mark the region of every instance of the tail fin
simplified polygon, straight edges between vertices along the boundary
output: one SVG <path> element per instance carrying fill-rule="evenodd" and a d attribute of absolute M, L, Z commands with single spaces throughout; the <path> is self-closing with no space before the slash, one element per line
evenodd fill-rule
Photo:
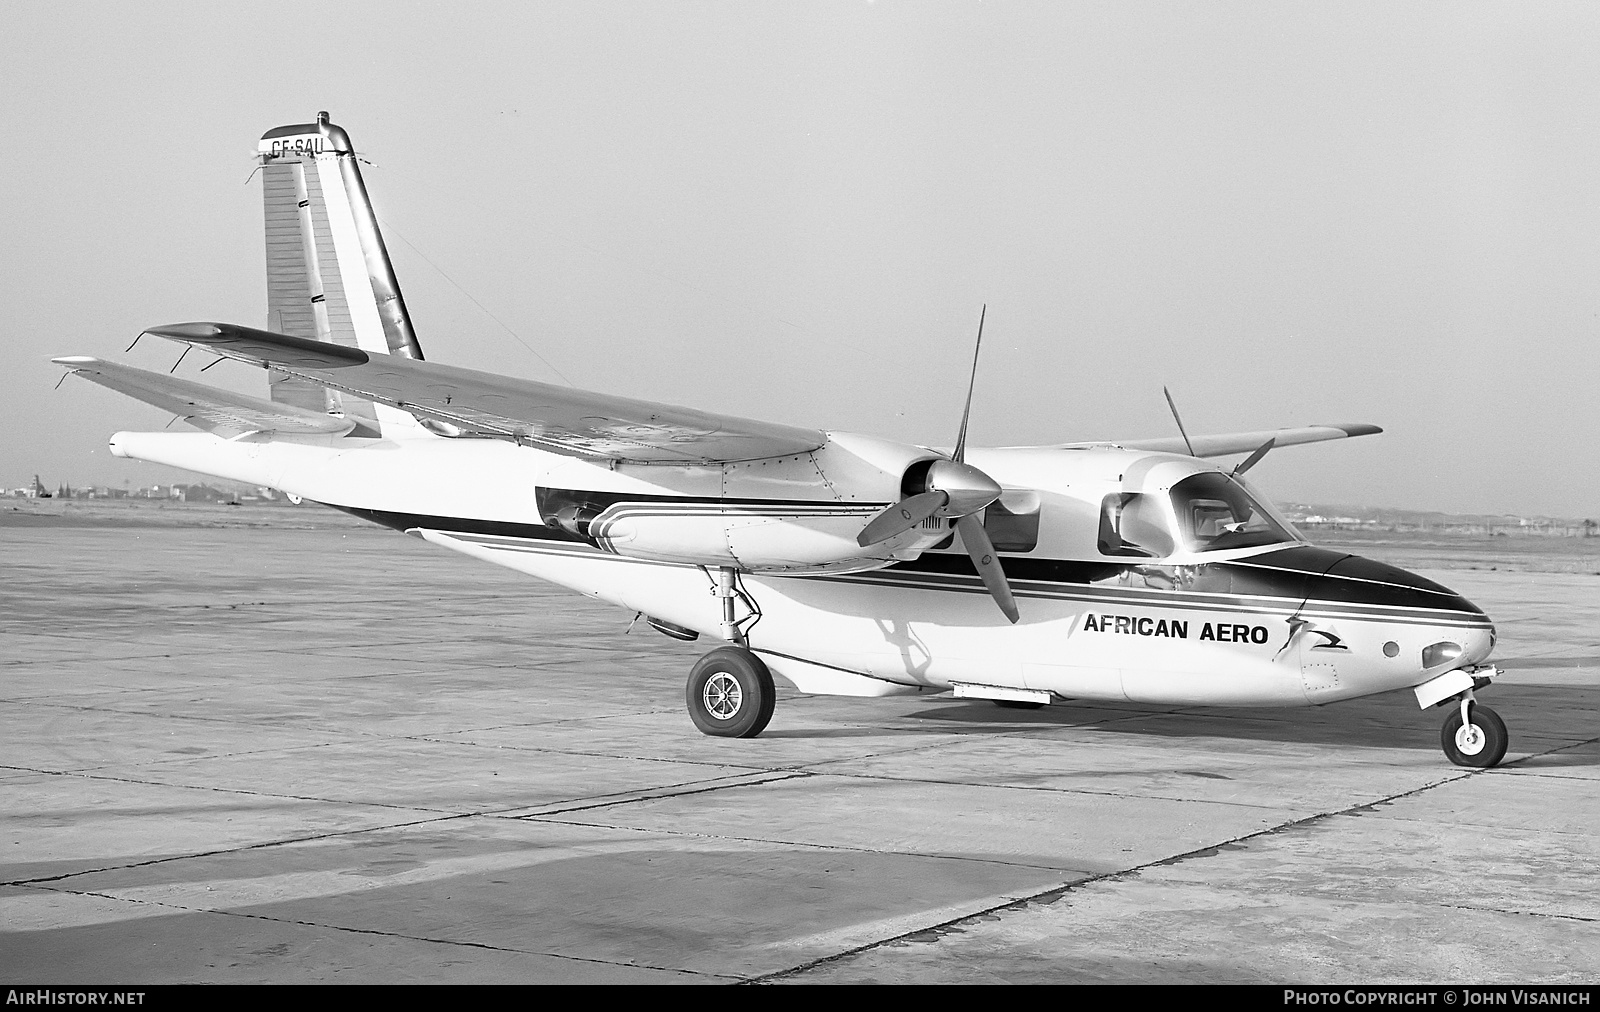
<path fill-rule="evenodd" d="M 263 169 L 268 295 L 268 331 L 415 359 L 423 358 L 348 136 L 321 111 L 315 123 L 277 127 L 263 135 L 258 147 Z M 270 375 L 272 401 L 342 414 L 357 424 L 356 434 L 375 435 L 385 429 L 418 429 L 411 415 L 275 373 Z"/>

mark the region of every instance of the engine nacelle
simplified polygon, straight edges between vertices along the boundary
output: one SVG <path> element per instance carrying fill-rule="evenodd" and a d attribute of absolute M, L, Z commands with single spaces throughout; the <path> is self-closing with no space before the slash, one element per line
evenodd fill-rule
<path fill-rule="evenodd" d="M 836 573 L 874 569 L 914 557 L 950 536 L 950 522 L 938 517 L 880 543 L 862 548 L 856 541 L 864 526 L 885 507 L 901 498 L 901 481 L 908 467 L 938 455 L 919 447 L 845 433 L 829 433 L 829 443 L 809 454 L 721 465 L 719 479 L 720 495 L 538 488 L 539 513 L 546 523 L 617 555 L 644 560 L 741 569 L 747 572 Z M 628 468 L 618 474 L 652 479 L 656 488 L 680 484 L 661 468 Z"/>

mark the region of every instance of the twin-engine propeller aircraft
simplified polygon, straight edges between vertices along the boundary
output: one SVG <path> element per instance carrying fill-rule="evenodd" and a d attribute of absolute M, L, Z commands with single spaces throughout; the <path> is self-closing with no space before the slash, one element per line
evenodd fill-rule
<path fill-rule="evenodd" d="M 866 696 L 944 693 L 1026 708 L 1071 698 L 1186 706 L 1308 706 L 1411 687 L 1421 707 L 1449 705 L 1441 745 L 1452 763 L 1493 767 L 1508 746 L 1504 723 L 1474 697 L 1498 672 L 1485 664 L 1496 636 L 1485 613 L 1449 589 L 1395 567 L 1310 545 L 1241 476 L 1268 448 L 1378 433 L 1373 425 L 1324 425 L 1190 438 L 968 449 L 964 430 L 951 452 L 856 434 L 775 424 L 503 377 L 424 361 L 347 135 L 322 112 L 315 123 L 271 129 L 259 143 L 265 198 L 268 326 L 186 322 L 146 332 L 268 370 L 267 401 L 84 356 L 55 359 L 73 373 L 176 414 L 203 432 L 117 432 L 112 453 L 282 490 L 618 605 L 679 640 L 707 636 L 723 642 L 693 666 L 685 694 L 691 719 L 707 735 L 755 737 L 773 715 L 775 674 L 803 692 Z M 1204 459 L 1251 453 L 1231 472 Z"/>

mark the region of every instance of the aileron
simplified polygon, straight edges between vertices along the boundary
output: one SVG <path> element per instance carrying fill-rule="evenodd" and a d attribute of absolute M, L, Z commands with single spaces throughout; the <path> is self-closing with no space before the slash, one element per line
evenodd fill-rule
<path fill-rule="evenodd" d="M 1270 439 L 1279 447 L 1376 434 L 1383 431 L 1379 426 L 1362 423 L 1346 423 L 1306 426 L 1191 437 L 1192 455 L 1203 458 L 1254 452 Z M 1139 440 L 1064 444 L 1064 448 L 1111 445 L 1125 449 L 1191 455 L 1182 436 Z"/>
<path fill-rule="evenodd" d="M 687 408 L 584 391 L 391 355 L 371 355 L 358 349 L 223 323 L 186 323 L 148 329 L 148 333 L 195 346 L 345 393 L 378 402 L 451 427 L 461 434 L 504 439 L 569 455 L 644 464 L 709 464 L 785 456 L 814 451 L 826 442 L 822 431 L 710 413 Z"/>
<path fill-rule="evenodd" d="M 309 435 L 341 435 L 353 429 L 353 423 L 343 418 L 238 394 L 170 375 L 164 375 L 90 357 L 73 356 L 52 360 L 86 379 L 179 416 L 196 427 L 228 438 L 252 432 Z"/>

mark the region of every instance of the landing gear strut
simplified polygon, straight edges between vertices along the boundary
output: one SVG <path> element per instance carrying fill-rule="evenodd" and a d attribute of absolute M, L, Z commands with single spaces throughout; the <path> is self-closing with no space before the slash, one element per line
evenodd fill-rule
<path fill-rule="evenodd" d="M 720 600 L 722 637 L 732 645 L 719 648 L 702 657 L 692 669 L 686 687 L 686 704 L 694 724 L 706 735 L 726 737 L 751 738 L 760 734 L 771 719 L 775 702 L 774 684 L 769 669 L 749 648 L 741 623 L 760 618 L 754 605 L 738 588 L 736 570 L 721 566 L 715 573 L 712 594 Z M 735 599 L 743 599 L 752 613 L 743 620 L 736 618 Z"/>

